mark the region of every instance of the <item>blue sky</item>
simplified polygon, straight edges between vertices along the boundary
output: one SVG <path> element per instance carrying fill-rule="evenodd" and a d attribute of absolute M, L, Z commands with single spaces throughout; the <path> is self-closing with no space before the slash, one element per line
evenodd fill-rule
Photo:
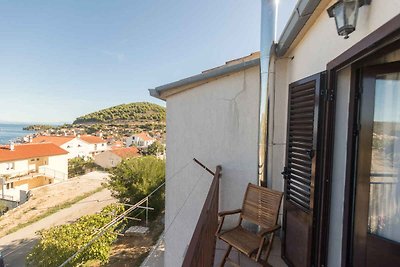
<path fill-rule="evenodd" d="M 240 57 L 259 50 L 260 18 L 260 0 L 182 0 L 156 1 L 151 0 L 67 1 L 4 1 L 0 3 L 0 107 L 0 121 L 27 122 L 70 122 L 78 116 L 114 105 L 139 101 L 147 101 L 164 104 L 148 95 L 148 89 L 196 74 L 203 70 L 223 64 L 227 60 Z M 281 30 L 293 8 L 295 0 L 281 0 L 279 30 Z"/>

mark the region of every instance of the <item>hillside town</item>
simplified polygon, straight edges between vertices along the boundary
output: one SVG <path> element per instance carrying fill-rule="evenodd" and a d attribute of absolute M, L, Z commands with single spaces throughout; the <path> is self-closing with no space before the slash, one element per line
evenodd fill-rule
<path fill-rule="evenodd" d="M 112 138 L 105 139 L 100 132 L 98 135 L 53 135 L 46 132 L 43 132 L 25 137 L 26 142 L 9 144 L 0 146 L 0 177 L 2 186 L 0 193 L 0 200 L 7 202 L 7 210 L 18 206 L 29 200 L 30 189 L 50 184 L 61 182 L 66 180 L 70 177 L 69 172 L 69 161 L 77 158 L 82 159 L 86 162 L 94 162 L 97 167 L 106 170 L 115 167 L 123 160 L 149 154 L 147 153 L 150 146 L 156 142 L 163 148 L 152 154 L 159 158 L 165 159 L 165 148 L 159 136 L 153 137 L 147 132 L 143 132 L 124 138 L 123 141 L 116 141 Z"/>

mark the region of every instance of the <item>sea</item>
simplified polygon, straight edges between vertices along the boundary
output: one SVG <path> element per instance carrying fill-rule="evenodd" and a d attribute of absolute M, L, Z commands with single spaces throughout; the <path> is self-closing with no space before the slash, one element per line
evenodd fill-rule
<path fill-rule="evenodd" d="M 35 132 L 33 131 L 26 131 L 22 129 L 27 126 L 29 125 L 25 124 L 1 124 L 0 122 L 0 144 L 9 144 L 10 141 L 14 141 L 19 138 L 21 138 L 29 134 L 31 134 Z"/>

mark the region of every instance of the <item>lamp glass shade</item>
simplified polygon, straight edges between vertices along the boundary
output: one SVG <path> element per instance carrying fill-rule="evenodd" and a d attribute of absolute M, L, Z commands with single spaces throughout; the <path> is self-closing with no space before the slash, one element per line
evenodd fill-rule
<path fill-rule="evenodd" d="M 359 4 L 359 0 L 345 0 L 337 2 L 334 7 L 333 5 L 332 12 L 335 19 L 336 25 L 339 36 L 345 36 L 346 40 L 348 38 L 348 34 L 352 33 L 355 29 L 357 20 Z"/>

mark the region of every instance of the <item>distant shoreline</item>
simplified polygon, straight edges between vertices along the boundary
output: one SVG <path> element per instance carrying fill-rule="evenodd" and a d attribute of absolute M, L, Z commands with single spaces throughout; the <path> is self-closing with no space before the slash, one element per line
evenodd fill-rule
<path fill-rule="evenodd" d="M 23 130 L 23 128 L 29 125 L 25 124 L 20 124 L 4 123 L 0 123 L 0 144 L 3 145 L 9 144 L 11 141 L 18 142 L 23 141 L 26 136 L 37 133 L 35 132 L 37 131 Z"/>

